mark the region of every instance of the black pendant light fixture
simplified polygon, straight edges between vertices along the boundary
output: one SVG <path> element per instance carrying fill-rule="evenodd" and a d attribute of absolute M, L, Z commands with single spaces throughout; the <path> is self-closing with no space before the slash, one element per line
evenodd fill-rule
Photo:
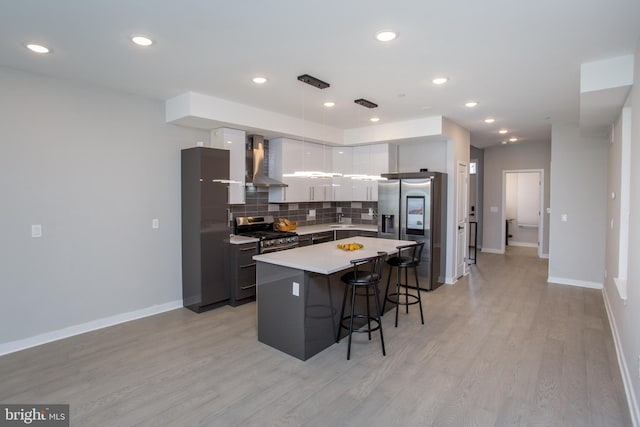
<path fill-rule="evenodd" d="M 302 82 L 306 83 L 319 89 L 324 89 L 330 87 L 330 84 L 327 83 L 321 80 L 307 74 L 305 74 L 297 77 L 298 80 Z"/>
<path fill-rule="evenodd" d="M 360 105 L 371 109 L 374 108 L 378 107 L 378 105 L 372 102 L 362 98 L 354 100 L 354 102 Z"/>

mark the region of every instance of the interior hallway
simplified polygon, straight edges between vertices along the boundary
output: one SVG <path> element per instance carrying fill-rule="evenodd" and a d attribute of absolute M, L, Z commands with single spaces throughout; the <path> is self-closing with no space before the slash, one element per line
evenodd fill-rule
<path fill-rule="evenodd" d="M 387 357 L 382 357 L 376 333 L 371 343 L 364 334 L 355 334 L 350 362 L 346 360 L 346 338 L 304 363 L 258 342 L 256 336 L 255 302 L 235 308 L 226 307 L 197 315 L 183 308 L 0 357 L 0 403 L 70 403 L 72 426 L 130 426 L 134 425 L 209 426 L 430 426 L 503 426 L 507 425 L 590 426 L 631 426 L 631 422 L 601 291 L 546 283 L 547 261 L 536 257 L 535 248 L 509 247 L 505 255 L 478 253 L 478 264 L 471 267 L 471 274 L 452 286 L 444 286 L 424 295 L 425 325 L 421 326 L 417 307 L 412 305 L 409 316 L 401 313 L 398 329 L 393 327 L 394 316 L 387 314 L 383 319 Z"/>

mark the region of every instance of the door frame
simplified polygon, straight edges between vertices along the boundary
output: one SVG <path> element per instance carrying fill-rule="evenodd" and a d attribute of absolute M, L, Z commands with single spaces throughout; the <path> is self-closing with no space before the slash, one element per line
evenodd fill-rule
<path fill-rule="evenodd" d="M 542 258 L 544 229 L 544 190 L 545 186 L 544 175 L 544 169 L 518 169 L 514 170 L 502 170 L 502 198 L 501 221 L 501 251 L 504 255 L 506 249 L 505 244 L 506 232 L 505 228 L 506 214 L 506 173 L 538 173 L 540 179 L 539 190 L 539 196 L 538 235 L 538 257 Z"/>
<path fill-rule="evenodd" d="M 456 175 L 456 194 L 455 207 L 456 211 L 455 220 L 455 261 L 454 268 L 456 279 L 460 278 L 468 273 L 467 263 L 468 255 L 468 223 L 469 195 L 469 184 L 468 182 L 469 178 L 468 163 L 458 161 L 455 173 Z M 458 236 L 460 230 L 458 229 L 459 210 L 458 202 L 460 195 L 457 193 L 462 193 L 463 201 L 464 205 L 461 210 L 463 214 L 463 228 L 462 232 L 464 241 L 463 243 L 462 258 L 463 258 L 461 263 L 458 255 L 461 253 L 458 247 L 459 243 Z M 464 177 L 461 183 L 459 179 L 458 180 L 460 170 L 464 170 Z M 462 192 L 459 187 L 463 185 Z M 459 268 L 461 265 L 462 271 Z"/>

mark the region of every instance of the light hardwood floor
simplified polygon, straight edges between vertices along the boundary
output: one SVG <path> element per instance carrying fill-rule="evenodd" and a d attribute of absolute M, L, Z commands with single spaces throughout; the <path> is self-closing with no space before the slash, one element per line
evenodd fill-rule
<path fill-rule="evenodd" d="M 198 315 L 183 308 L 0 357 L 0 403 L 70 403 L 72 426 L 512 426 L 631 426 L 630 418 L 601 291 L 546 283 L 547 261 L 535 258 L 535 250 L 511 247 L 506 255 L 478 254 L 478 264 L 471 267 L 471 274 L 452 286 L 443 286 L 433 292 L 424 293 L 425 325 L 421 325 L 417 307 L 412 305 L 409 316 L 401 312 L 398 329 L 393 327 L 394 315 L 385 315 L 383 325 L 388 356 L 382 358 L 377 335 L 368 343 L 365 334 L 355 334 L 350 362 L 346 360 L 346 339 L 304 362 L 257 342 L 255 302 L 235 308 L 225 307 Z"/>

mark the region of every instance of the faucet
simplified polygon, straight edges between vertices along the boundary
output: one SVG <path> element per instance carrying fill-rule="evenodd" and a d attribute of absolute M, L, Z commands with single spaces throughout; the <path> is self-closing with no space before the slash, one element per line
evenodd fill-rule
<path fill-rule="evenodd" d="M 338 213 L 338 223 L 343 223 L 343 221 L 344 213 Z"/>

